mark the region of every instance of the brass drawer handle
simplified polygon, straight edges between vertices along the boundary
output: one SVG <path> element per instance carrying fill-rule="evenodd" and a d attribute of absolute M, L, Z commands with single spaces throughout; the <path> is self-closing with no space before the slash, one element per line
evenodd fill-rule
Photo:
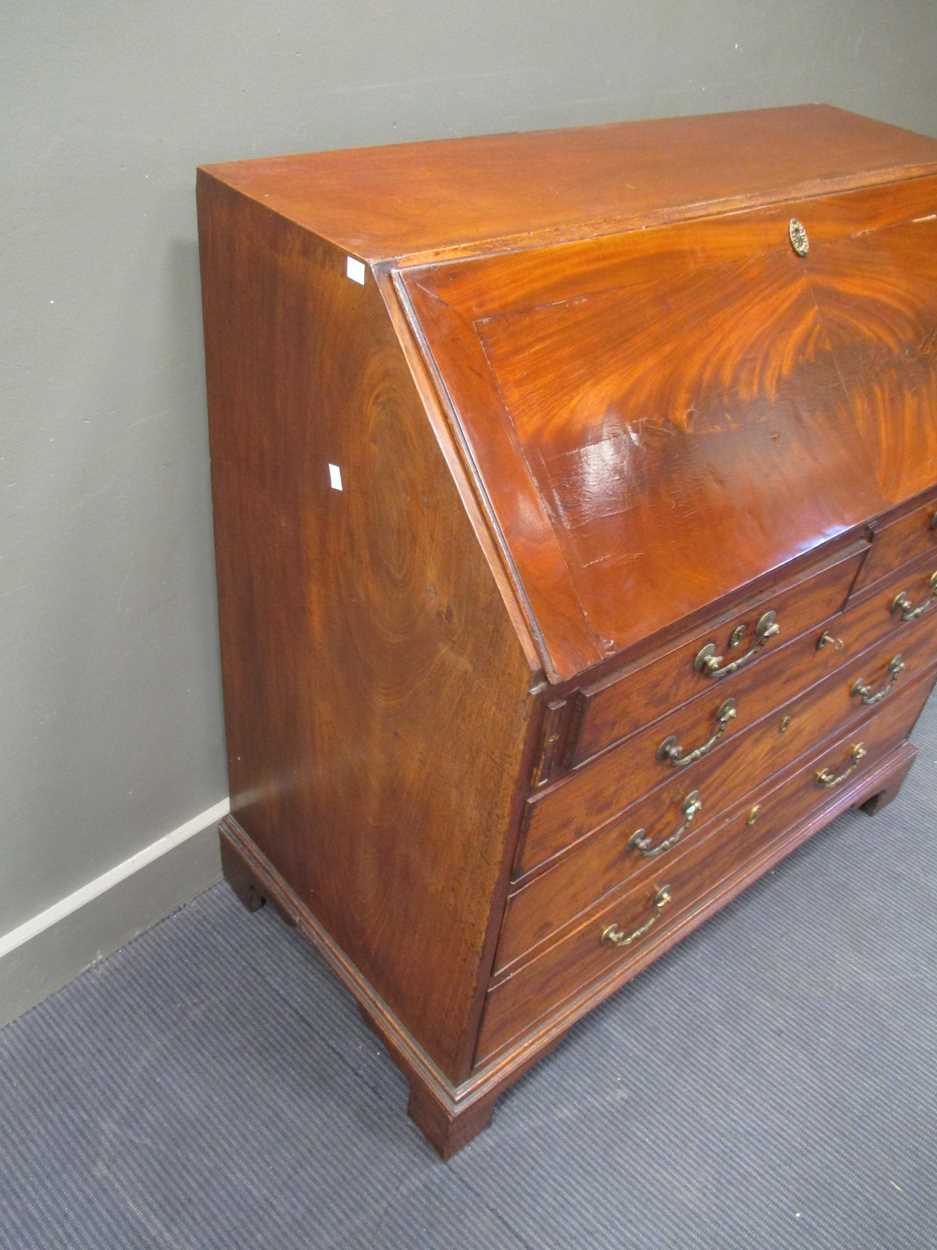
<path fill-rule="evenodd" d="M 716 728 L 708 740 L 686 753 L 676 737 L 671 735 L 660 744 L 656 754 L 658 761 L 677 767 L 686 767 L 709 753 L 725 733 L 729 724 L 737 715 L 736 700 L 728 699 L 720 705 L 716 713 Z"/>
<path fill-rule="evenodd" d="M 889 675 L 887 680 L 877 691 L 873 691 L 871 687 L 861 678 L 856 680 L 850 690 L 851 696 L 859 698 L 864 705 L 874 705 L 879 703 L 887 697 L 895 687 L 899 676 L 904 670 L 906 666 L 902 656 L 898 654 L 891 659 L 888 665 L 887 671 Z"/>
<path fill-rule="evenodd" d="M 930 577 L 929 582 L 931 589 L 931 595 L 915 607 L 904 590 L 894 597 L 890 609 L 893 614 L 900 614 L 902 621 L 909 621 L 916 620 L 930 608 L 937 597 L 937 570 Z"/>
<path fill-rule="evenodd" d="M 684 820 L 676 830 L 655 846 L 642 828 L 637 829 L 628 840 L 628 847 L 636 849 L 644 858 L 653 858 L 668 851 L 678 844 L 698 813 L 702 810 L 703 804 L 698 790 L 693 790 L 685 798 L 682 807 Z"/>
<path fill-rule="evenodd" d="M 671 901 L 672 897 L 669 886 L 665 885 L 656 894 L 653 901 L 653 911 L 648 920 L 638 928 L 627 934 L 615 923 L 606 926 L 601 935 L 601 942 L 620 947 L 627 947 L 642 937 L 655 925 L 662 911 Z"/>
<path fill-rule="evenodd" d="M 776 611 L 770 610 L 761 615 L 755 625 L 753 645 L 746 653 L 729 663 L 724 664 L 724 656 L 718 655 L 715 643 L 709 642 L 699 651 L 694 660 L 694 669 L 705 676 L 717 679 L 731 675 L 755 658 L 767 642 L 781 632 L 781 628 L 777 621 Z M 736 627 L 730 636 L 730 647 L 738 645 L 745 627 Z"/>
<path fill-rule="evenodd" d="M 817 784 L 826 788 L 831 788 L 840 784 L 853 774 L 861 761 L 867 753 L 866 749 L 862 743 L 857 743 L 850 750 L 849 757 L 851 762 L 840 773 L 834 773 L 827 767 L 814 774 Z"/>

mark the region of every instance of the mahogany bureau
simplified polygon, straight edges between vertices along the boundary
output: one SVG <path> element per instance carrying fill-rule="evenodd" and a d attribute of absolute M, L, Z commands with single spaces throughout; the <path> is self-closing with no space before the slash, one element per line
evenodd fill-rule
<path fill-rule="evenodd" d="M 916 753 L 907 740 L 937 671 L 937 141 L 820 105 L 256 160 L 201 168 L 198 189 L 221 637 L 232 810 L 222 829 L 225 875 L 248 907 L 269 899 L 317 948 L 355 997 L 410 1081 L 410 1113 L 444 1157 L 485 1127 L 497 1096 L 587 1012 L 847 807 L 878 811 L 895 793 Z"/>

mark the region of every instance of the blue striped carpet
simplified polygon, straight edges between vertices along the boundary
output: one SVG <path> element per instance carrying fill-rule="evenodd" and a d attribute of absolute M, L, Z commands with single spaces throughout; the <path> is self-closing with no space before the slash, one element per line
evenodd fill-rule
<path fill-rule="evenodd" d="M 875 819 L 849 813 L 592 1016 L 500 1102 L 493 1126 L 448 1166 L 439 1163 L 405 1118 L 405 1085 L 343 991 L 269 908 L 250 917 L 218 886 L 0 1033 L 0 1249 L 5 1250 L 374 1250 L 537 1250 L 583 1246 L 601 1250 L 933 1250 L 937 1245 L 937 873 L 935 862 L 937 704 L 932 704 L 914 735 L 923 752 L 900 799 Z"/>

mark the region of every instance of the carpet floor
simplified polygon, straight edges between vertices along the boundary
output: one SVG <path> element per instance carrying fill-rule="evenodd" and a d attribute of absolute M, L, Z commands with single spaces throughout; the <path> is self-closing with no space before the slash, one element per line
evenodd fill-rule
<path fill-rule="evenodd" d="M 405 1116 L 406 1086 L 346 994 L 307 947 L 267 908 L 250 917 L 224 886 L 216 887 L 0 1032 L 0 1249 L 5 1250 L 389 1250 L 556 1250 L 580 1246 L 603 1250 L 935 1250 L 937 1239 L 937 872 L 935 865 L 937 702 L 932 702 L 913 734 L 922 753 L 899 799 L 875 818 L 849 812 L 573 1030 L 556 1051 L 502 1098 L 492 1126 L 448 1165 L 440 1164 Z"/>

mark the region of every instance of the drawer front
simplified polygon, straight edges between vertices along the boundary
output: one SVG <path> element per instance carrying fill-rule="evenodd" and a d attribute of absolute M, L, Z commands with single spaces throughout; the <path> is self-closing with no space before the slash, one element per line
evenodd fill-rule
<path fill-rule="evenodd" d="M 781 783 L 770 783 L 748 795 L 742 807 L 704 839 L 686 847 L 671 862 L 582 915 L 514 971 L 497 980 L 487 994 L 476 1061 L 483 1062 L 571 996 L 606 975 L 621 972 L 680 921 L 699 907 L 716 889 L 741 872 L 749 870 L 765 850 L 803 820 L 835 801 L 839 785 L 856 781 L 909 733 L 932 687 L 933 668 L 851 733 L 822 748 L 809 762 Z M 608 937 L 629 940 L 627 945 L 610 944 Z M 752 822 L 752 808 L 759 806 Z"/>
<path fill-rule="evenodd" d="M 848 549 L 823 566 L 770 595 L 762 596 L 743 610 L 707 626 L 668 651 L 580 692 L 580 721 L 570 753 L 571 763 L 581 762 L 696 695 L 708 691 L 714 699 L 731 697 L 742 674 L 755 672 L 774 651 L 796 635 L 831 616 L 844 605 L 867 548 L 865 543 Z M 722 661 L 709 676 L 704 660 L 696 661 L 704 650 L 706 659 Z M 769 611 L 778 630 L 765 638 L 771 624 L 759 626 Z M 719 675 L 725 668 L 739 666 L 724 676 Z"/>
<path fill-rule="evenodd" d="M 873 588 L 868 597 L 808 630 L 705 695 L 700 695 L 667 717 L 661 718 L 626 739 L 633 766 L 627 792 L 622 795 L 623 804 L 631 801 L 661 781 L 673 767 L 685 770 L 695 752 L 699 758 L 850 660 L 871 644 L 902 627 L 910 628 L 926 614 L 912 615 L 919 604 L 931 600 L 937 609 L 937 552 Z M 894 600 L 901 594 L 911 607 L 907 622 Z"/>
<path fill-rule="evenodd" d="M 904 564 L 926 555 L 937 558 L 937 498 L 931 498 L 925 503 L 898 519 L 887 523 L 875 532 L 871 547 L 857 577 L 854 589 L 858 590 L 871 585 L 890 574 Z"/>
<path fill-rule="evenodd" d="M 896 699 L 937 657 L 936 628 L 932 627 L 928 636 L 920 632 L 913 644 L 900 653 L 889 644 L 871 648 L 805 699 L 795 701 L 783 715 L 792 718 L 780 735 L 781 717 L 772 717 L 696 787 L 689 779 L 654 792 L 556 858 L 545 870 L 531 876 L 509 895 L 495 966 L 501 971 L 614 888 L 653 876 L 673 861 L 687 844 L 702 841 L 739 799 L 828 737 L 848 728 L 861 733 L 861 724 L 887 703 Z M 899 654 L 906 666 L 898 672 L 892 662 Z M 853 692 L 860 680 L 864 687 L 864 691 Z"/>
<path fill-rule="evenodd" d="M 916 673 L 928 667 L 937 649 L 937 606 L 898 626 L 889 608 L 897 586 L 906 585 L 915 605 L 929 602 L 920 590 L 929 578 L 921 574 L 890 586 L 832 623 L 840 632 L 824 650 L 833 661 L 840 641 L 850 648 L 885 624 L 887 635 L 835 670 L 830 676 L 778 707 L 754 724 L 731 734 L 708 755 L 685 769 L 660 768 L 660 784 L 641 801 L 636 824 L 661 832 L 671 827 L 687 792 L 699 790 L 708 819 L 824 737 L 866 714 L 869 706 L 852 688 L 860 677 L 874 690 L 889 680 L 888 665 L 899 654 L 906 667 L 896 678 L 898 690 L 909 683 Z M 516 866 L 516 876 L 522 876 L 627 810 L 635 798 L 634 777 L 656 753 L 656 736 L 645 744 L 645 760 L 639 759 L 631 744 L 646 737 L 642 734 L 614 749 L 528 801 L 528 815 Z M 816 641 L 808 642 L 813 655 L 816 651 Z"/>
<path fill-rule="evenodd" d="M 888 638 L 903 646 L 904 636 L 929 630 L 931 617 L 937 615 L 937 553 L 931 554 L 871 587 L 862 595 L 852 597 L 844 612 L 824 623 L 820 632 L 814 636 L 818 664 L 836 665 L 838 657 L 847 658 L 858 653 L 879 639 Z"/>

